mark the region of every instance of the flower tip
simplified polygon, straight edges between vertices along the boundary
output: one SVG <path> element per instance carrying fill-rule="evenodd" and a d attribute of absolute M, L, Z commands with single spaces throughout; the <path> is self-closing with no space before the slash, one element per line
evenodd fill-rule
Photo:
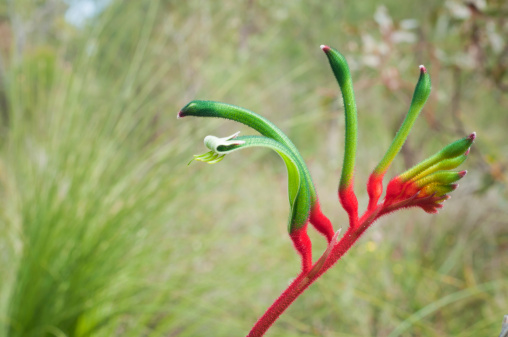
<path fill-rule="evenodd" d="M 184 117 L 185 117 L 185 114 L 184 116 L 183 111 L 179 111 L 177 115 L 177 119 Z"/>
<path fill-rule="evenodd" d="M 426 73 L 427 71 L 424 65 L 420 65 L 419 68 L 421 73 Z"/>
<path fill-rule="evenodd" d="M 466 156 L 468 156 L 470 152 L 470 148 L 468 148 L 466 152 L 463 154 Z"/>
<path fill-rule="evenodd" d="M 474 141 L 476 137 L 476 132 L 472 132 L 474 133 L 472 133 L 467 137 L 472 141 Z"/>
<path fill-rule="evenodd" d="M 325 53 L 329 51 L 331 48 L 329 46 L 325 45 L 320 45 L 320 47 Z"/>
<path fill-rule="evenodd" d="M 458 173 L 460 177 L 461 178 L 462 178 L 467 174 L 467 170 L 463 170 L 465 171 L 462 171 Z"/>

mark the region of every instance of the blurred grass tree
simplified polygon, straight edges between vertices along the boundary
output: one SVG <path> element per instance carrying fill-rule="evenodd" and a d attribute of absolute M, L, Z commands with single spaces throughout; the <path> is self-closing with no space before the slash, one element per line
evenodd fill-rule
<path fill-rule="evenodd" d="M 491 13 L 507 10 L 505 1 L 491 1 L 480 16 L 460 16 L 455 8 L 467 9 L 460 1 L 415 3 L 385 0 L 387 20 L 373 19 L 379 4 L 373 1 L 275 4 L 265 1 L 114 1 L 79 29 L 65 23 L 59 1 L 11 1 L 1 2 L 1 90 L 3 94 L 0 161 L 1 194 L 0 247 L 0 336 L 217 336 L 245 334 L 245 321 L 254 321 L 298 264 L 282 262 L 296 258 L 284 241 L 270 238 L 285 235 L 286 201 L 281 191 L 286 188 L 283 169 L 277 172 L 242 155 L 232 158 L 246 175 L 217 180 L 226 173 L 224 166 L 202 171 L 197 165 L 186 168 L 187 154 L 195 152 L 184 139 L 194 139 L 201 122 L 176 124 L 175 111 L 194 98 L 206 98 L 240 104 L 268 116 L 299 144 L 306 143 L 303 157 L 309 162 L 317 187 L 333 182 L 342 138 L 333 120 L 340 111 L 335 90 L 321 89 L 330 78 L 317 45 L 332 42 L 350 58 L 360 108 L 364 115 L 360 122 L 359 146 L 373 149 L 359 154 L 358 180 L 365 180 L 377 158 L 378 146 L 386 148 L 404 113 L 390 107 L 408 105 L 413 88 L 403 81 L 410 66 L 430 59 L 435 95 L 425 112 L 432 131 L 416 131 L 402 151 L 407 165 L 417 162 L 419 153 L 432 153 L 461 134 L 460 125 L 473 125 L 481 137 L 470 157 L 468 181 L 462 187 L 463 196 L 437 218 L 407 216 L 398 231 L 415 239 L 407 240 L 374 228 L 339 267 L 329 273 L 293 308 L 273 327 L 272 336 L 330 336 L 373 335 L 458 336 L 497 335 L 507 299 L 507 261 L 504 255 L 508 243 L 506 177 L 508 144 L 505 140 L 507 97 L 499 83 L 505 80 L 506 50 L 492 47 L 506 31 L 505 17 L 490 18 Z M 484 67 L 468 66 L 474 43 L 485 50 Z M 335 210 L 335 188 L 320 189 L 323 209 Z M 393 34 L 400 29 L 414 34 L 415 40 L 393 43 Z M 209 133 L 227 134 L 235 128 L 211 124 Z M 276 180 L 272 191 L 261 191 L 264 182 Z M 182 179 L 182 171 L 192 170 L 195 180 Z M 332 216 L 333 223 L 346 222 L 344 213 Z M 262 232 L 247 225 L 252 221 L 264 224 Z M 358 190 L 360 204 L 367 205 L 367 194 Z M 372 54 L 382 61 L 374 68 L 370 64 Z M 237 241 L 220 240 L 238 231 Z M 392 24 L 384 34 L 380 24 L 391 20 Z M 189 203 L 201 204 L 200 209 L 190 213 Z M 405 19 L 414 19 L 416 29 L 406 25 Z M 213 204 L 203 197 L 213 192 Z M 326 140 L 330 148 L 317 147 Z M 54 7 L 54 16 L 43 15 Z M 386 218 L 380 226 L 392 226 Z M 315 161 L 328 155 L 329 161 Z"/>

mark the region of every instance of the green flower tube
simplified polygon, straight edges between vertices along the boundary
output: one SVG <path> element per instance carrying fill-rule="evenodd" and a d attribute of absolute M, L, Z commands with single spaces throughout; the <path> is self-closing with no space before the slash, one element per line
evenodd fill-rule
<path fill-rule="evenodd" d="M 414 124 L 430 94 L 431 88 L 431 84 L 430 77 L 425 67 L 421 64 L 420 69 L 420 75 L 416 86 L 413 95 L 409 110 L 404 120 L 390 146 L 385 154 L 370 176 L 367 186 L 367 190 L 370 198 L 368 208 L 372 210 L 375 208 L 383 190 L 382 181 L 385 174 L 395 157 L 399 152 L 406 140 L 410 131 Z"/>
<path fill-rule="evenodd" d="M 292 156 L 300 170 L 302 177 L 308 187 L 310 198 L 310 202 L 311 222 L 315 228 L 327 238 L 328 242 L 330 242 L 334 234 L 333 226 L 327 217 L 322 214 L 313 182 L 309 171 L 304 161 L 296 147 L 292 142 L 280 129 L 267 119 L 253 112 L 243 108 L 224 103 L 211 101 L 196 100 L 187 104 L 178 114 L 178 118 L 187 116 L 208 117 L 214 117 L 227 119 L 239 122 L 252 128 L 264 136 L 268 138 L 272 139 L 285 146 Z"/>
<path fill-rule="evenodd" d="M 343 164 L 339 186 L 339 198 L 342 205 L 348 214 L 351 227 L 355 226 L 358 219 L 358 202 L 354 190 L 354 178 L 355 160 L 357 145 L 357 110 L 350 70 L 346 60 L 344 56 L 336 50 L 326 45 L 321 45 L 321 48 L 325 53 L 328 58 L 331 67 L 340 88 L 342 95 L 345 114 L 345 144 Z"/>
<path fill-rule="evenodd" d="M 262 136 L 243 136 L 237 137 L 238 133 L 231 136 L 223 138 L 219 138 L 214 136 L 207 136 L 204 141 L 205 145 L 212 151 L 200 156 L 195 156 L 195 159 L 206 162 L 216 163 L 218 158 L 224 158 L 224 156 L 238 150 L 250 147 L 264 147 L 274 150 L 283 160 L 286 166 L 288 174 L 288 193 L 290 208 L 288 223 L 288 230 L 291 238 L 296 249 L 302 258 L 302 269 L 306 270 L 312 266 L 312 250 L 311 243 L 306 231 L 306 226 L 309 220 L 311 209 L 311 196 L 309 182 L 302 173 L 302 169 L 295 157 L 293 152 L 289 150 L 286 146 L 270 138 Z"/>

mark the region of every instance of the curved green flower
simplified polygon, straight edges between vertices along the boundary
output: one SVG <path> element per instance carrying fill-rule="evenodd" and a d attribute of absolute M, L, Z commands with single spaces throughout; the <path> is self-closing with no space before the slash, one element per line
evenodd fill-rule
<path fill-rule="evenodd" d="M 262 136 L 239 136 L 237 132 L 234 135 L 223 138 L 212 136 L 207 136 L 204 141 L 206 147 L 212 151 L 195 157 L 194 159 L 212 164 L 219 162 L 226 155 L 244 148 L 255 147 L 264 147 L 274 150 L 283 160 L 286 166 L 288 175 L 288 193 L 290 208 L 290 214 L 288 224 L 288 229 L 290 233 L 304 226 L 308 222 L 311 205 L 310 201 L 311 195 L 308 181 L 303 176 L 298 162 L 293 153 L 284 145 L 270 138 Z"/>
<path fill-rule="evenodd" d="M 270 138 L 262 136 L 242 136 L 238 137 L 238 132 L 231 136 L 222 138 L 211 136 L 205 137 L 204 143 L 211 151 L 201 155 L 195 156 L 195 159 L 212 164 L 219 162 L 228 154 L 238 150 L 250 147 L 264 147 L 274 150 L 283 160 L 286 166 L 288 174 L 288 193 L 290 208 L 288 223 L 288 231 L 296 249 L 302 258 L 302 269 L 306 270 L 310 268 L 312 264 L 312 254 L 311 243 L 306 231 L 306 226 L 309 220 L 311 209 L 311 191 L 309 182 L 302 173 L 302 170 L 293 152 L 289 150 L 286 146 Z"/>
<path fill-rule="evenodd" d="M 287 150 L 291 152 L 295 161 L 298 165 L 305 179 L 309 184 L 311 195 L 311 200 L 313 204 L 317 199 L 317 195 L 308 169 L 304 161 L 296 147 L 292 142 L 277 126 L 267 119 L 249 110 L 236 106 L 219 102 L 199 100 L 195 100 L 187 104 L 178 114 L 179 118 L 187 116 L 208 117 L 214 117 L 228 119 L 244 124 L 259 132 L 263 136 L 270 138 L 286 146 Z"/>
<path fill-rule="evenodd" d="M 420 75 L 416 86 L 413 95 L 409 110 L 402 124 L 396 134 L 390 146 L 381 160 L 371 174 L 368 181 L 367 188 L 369 196 L 369 204 L 368 208 L 371 210 L 375 208 L 383 190 L 383 186 L 382 182 L 385 174 L 397 154 L 399 153 L 424 105 L 430 95 L 431 89 L 431 84 L 430 77 L 425 67 L 421 64 L 420 69 Z"/>
<path fill-rule="evenodd" d="M 267 119 L 253 112 L 243 108 L 224 103 L 211 101 L 196 100 L 187 104 L 178 114 L 178 118 L 187 116 L 208 117 L 214 117 L 227 119 L 239 122 L 252 128 L 257 131 L 266 138 L 274 140 L 285 147 L 285 151 L 290 154 L 299 172 L 301 182 L 300 185 L 304 186 L 308 189 L 309 197 L 309 207 L 311 218 L 311 222 L 318 231 L 325 235 L 328 241 L 332 239 L 334 231 L 330 221 L 321 212 L 316 191 L 309 171 L 300 153 L 292 142 L 280 129 Z M 299 227 L 296 225 L 290 228 L 290 234 Z M 221 160 L 217 157 L 216 159 Z"/>

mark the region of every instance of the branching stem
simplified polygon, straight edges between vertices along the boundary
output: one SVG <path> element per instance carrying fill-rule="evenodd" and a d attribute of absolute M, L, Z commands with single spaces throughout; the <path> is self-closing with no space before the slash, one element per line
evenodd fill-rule
<path fill-rule="evenodd" d="M 331 240 L 330 245 L 324 253 L 308 271 L 302 272 L 299 275 L 277 299 L 256 323 L 247 336 L 248 337 L 262 337 L 266 332 L 286 309 L 315 281 L 337 262 L 355 243 L 359 238 L 367 229 L 383 213 L 383 206 L 379 206 L 371 210 L 367 210 L 355 226 L 349 226 L 348 229 L 339 241 Z"/>

